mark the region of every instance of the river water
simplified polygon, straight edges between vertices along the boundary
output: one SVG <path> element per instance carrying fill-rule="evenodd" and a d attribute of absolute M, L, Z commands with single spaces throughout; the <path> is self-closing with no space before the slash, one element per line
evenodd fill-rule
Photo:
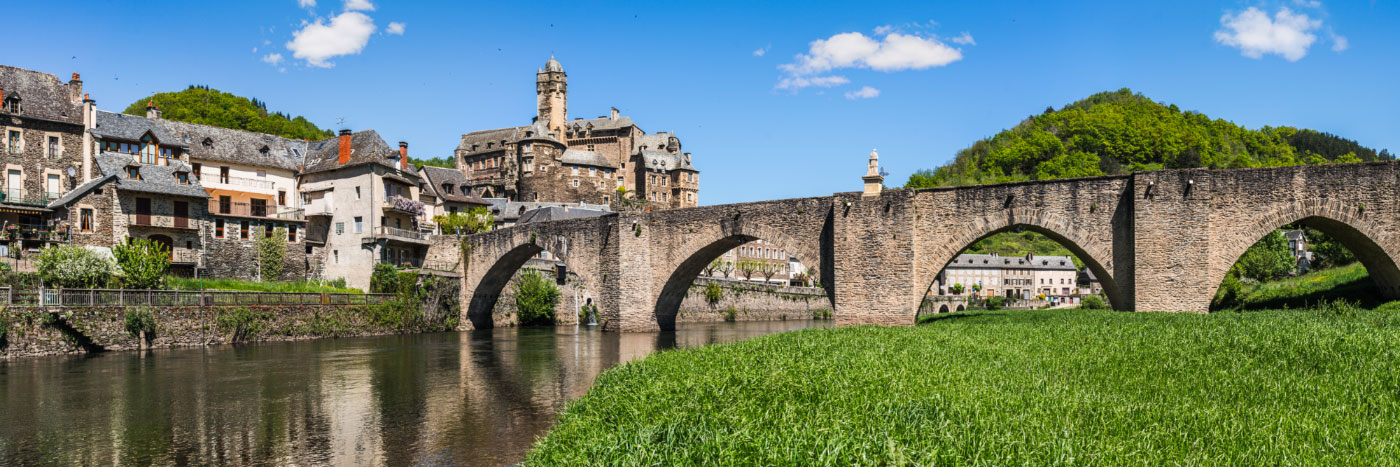
<path fill-rule="evenodd" d="M 0 361 L 0 465 L 58 464 L 67 465 L 153 464 L 353 465 L 504 465 L 520 460 L 535 438 L 546 432 L 566 403 L 586 393 L 600 371 L 662 349 L 695 347 L 808 327 L 827 326 L 827 322 L 771 321 L 761 322 L 683 324 L 672 333 L 602 333 L 594 327 L 506 328 L 467 332 L 357 338 L 100 354 L 95 356 L 40 357 Z"/>

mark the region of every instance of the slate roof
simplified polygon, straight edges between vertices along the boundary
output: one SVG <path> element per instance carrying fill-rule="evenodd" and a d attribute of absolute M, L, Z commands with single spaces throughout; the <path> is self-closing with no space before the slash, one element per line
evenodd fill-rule
<path fill-rule="evenodd" d="M 686 170 L 699 171 L 689 162 L 688 158 L 681 154 L 674 154 L 662 152 L 651 151 L 641 151 L 638 155 L 643 161 L 645 168 L 649 169 L 666 170 Z"/>
<path fill-rule="evenodd" d="M 526 214 L 530 211 L 545 207 L 567 207 L 572 210 L 590 210 L 606 212 L 612 212 L 608 206 L 583 203 L 541 202 L 510 201 L 505 198 L 483 198 L 486 202 L 491 203 L 488 209 L 492 212 L 496 221 L 511 220 L 518 219 L 521 215 Z M 521 208 L 525 208 L 523 214 Z"/>
<path fill-rule="evenodd" d="M 178 184 L 174 175 L 176 171 L 191 172 L 191 168 L 183 162 L 176 159 L 167 159 L 169 166 L 139 163 L 131 154 L 112 153 L 104 152 L 95 157 L 103 177 L 116 176 L 117 190 L 177 196 L 200 198 L 210 197 L 192 174 L 187 185 Z M 133 165 L 139 167 L 140 180 L 128 179 L 126 168 Z"/>
<path fill-rule="evenodd" d="M 1013 268 L 1019 269 L 1060 270 L 1075 270 L 1076 268 L 1070 256 L 1033 256 L 1030 260 L 1023 256 L 1005 256 L 986 254 L 960 254 L 952 262 L 948 264 L 946 268 L 978 268 L 1001 269 Z"/>
<path fill-rule="evenodd" d="M 517 223 L 541 222 L 544 221 L 593 217 L 601 216 L 609 213 L 609 211 L 567 207 L 549 206 L 530 210 L 525 213 L 518 219 Z"/>
<path fill-rule="evenodd" d="M 51 202 L 48 206 L 50 209 L 65 206 L 75 201 L 93 189 L 105 183 L 115 180 L 117 175 L 104 175 L 82 184 L 66 193 L 59 198 Z"/>
<path fill-rule="evenodd" d="M 487 151 L 487 143 L 493 143 L 489 151 L 495 151 L 500 149 L 504 146 L 504 142 L 515 141 L 516 135 L 529 126 L 522 126 L 520 127 L 511 127 L 471 132 L 463 135 L 457 149 L 458 151 L 473 152 L 483 152 Z M 474 150 L 472 149 L 473 145 L 478 147 Z"/>
<path fill-rule="evenodd" d="M 295 171 L 299 169 L 304 159 L 309 142 L 284 138 L 273 135 L 160 119 L 157 124 L 166 127 L 169 133 L 178 137 L 181 142 L 187 142 L 190 156 L 196 159 L 225 162 L 261 167 L 271 167 Z M 204 145 L 206 139 L 210 144 L 209 148 Z"/>
<path fill-rule="evenodd" d="M 616 119 L 612 119 L 608 117 L 604 117 L 591 119 L 577 119 L 566 123 L 565 126 L 570 128 L 585 129 L 591 124 L 593 130 L 609 130 L 625 128 L 635 126 L 634 122 L 628 117 L 624 116 L 620 116 Z"/>
<path fill-rule="evenodd" d="M 552 56 L 546 63 L 544 70 L 548 72 L 564 72 L 561 64 Z"/>
<path fill-rule="evenodd" d="M 469 184 L 464 174 L 460 171 L 455 169 L 430 166 L 422 166 L 420 171 L 427 181 L 430 188 L 438 198 L 447 201 L 486 205 L 491 204 L 486 201 L 463 192 L 463 188 Z M 454 184 L 454 189 L 452 193 L 445 193 L 442 185 L 446 183 Z"/>
<path fill-rule="evenodd" d="M 351 155 L 346 164 L 339 164 L 339 136 L 308 143 L 303 174 L 315 173 L 368 164 L 375 164 L 388 168 L 398 170 L 399 153 L 397 148 L 392 148 L 373 130 L 363 130 L 351 134 Z M 417 178 L 419 173 L 410 164 L 402 173 Z"/>
<path fill-rule="evenodd" d="M 21 100 L 21 117 L 30 117 L 82 125 L 81 101 L 72 100 L 68 85 L 54 75 L 15 67 L 0 65 L 0 87 L 6 100 L 13 95 L 18 95 Z M 0 116 L 12 114 L 0 109 Z"/>
<path fill-rule="evenodd" d="M 170 132 L 161 120 L 153 120 L 142 117 L 98 110 L 96 114 L 96 127 L 90 131 L 99 138 L 138 141 L 149 132 L 160 144 L 183 147 L 189 146 L 174 133 Z"/>
<path fill-rule="evenodd" d="M 611 168 L 617 168 L 617 165 L 608 160 L 608 158 L 602 154 L 594 151 L 567 149 L 559 159 L 559 163 Z"/>
<path fill-rule="evenodd" d="M 667 150 L 671 138 L 674 138 L 674 134 L 667 132 L 659 132 L 652 134 L 644 134 L 634 140 L 633 149 L 633 153 L 640 151 L 642 146 L 646 146 L 649 150 L 661 152 Z M 679 140 L 677 140 L 678 149 L 679 151 Z"/>

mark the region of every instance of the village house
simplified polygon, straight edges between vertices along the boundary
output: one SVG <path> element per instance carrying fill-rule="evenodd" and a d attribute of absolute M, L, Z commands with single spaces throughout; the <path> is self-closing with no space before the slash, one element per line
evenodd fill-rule
<path fill-rule="evenodd" d="M 85 112 L 93 108 L 93 103 L 85 99 L 77 72 L 66 82 L 51 74 L 0 65 L 0 153 L 5 157 L 3 178 L 0 182 L 0 256 L 13 263 L 13 256 L 34 252 L 45 246 L 69 242 L 69 226 L 54 219 L 48 205 L 78 184 L 91 178 L 93 170 L 86 153 Z"/>

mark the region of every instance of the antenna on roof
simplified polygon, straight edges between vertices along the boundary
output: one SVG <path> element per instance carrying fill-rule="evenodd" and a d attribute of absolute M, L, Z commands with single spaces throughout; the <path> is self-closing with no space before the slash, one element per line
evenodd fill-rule
<path fill-rule="evenodd" d="M 345 117 L 338 117 L 337 120 L 337 126 L 341 128 L 344 128 Z"/>

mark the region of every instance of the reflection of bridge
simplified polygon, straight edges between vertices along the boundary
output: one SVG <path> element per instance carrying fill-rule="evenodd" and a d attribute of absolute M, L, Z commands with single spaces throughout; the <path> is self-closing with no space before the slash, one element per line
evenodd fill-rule
<path fill-rule="evenodd" d="M 1111 305 L 1120 310 L 1204 312 L 1226 272 L 1247 248 L 1272 230 L 1297 220 L 1338 239 L 1361 259 L 1384 296 L 1400 296 L 1400 186 L 1400 162 L 1379 163 L 1227 170 L 1188 169 L 1141 172 L 1132 175 L 917 190 L 889 190 L 875 196 L 841 192 L 831 196 L 712 206 L 654 212 L 618 213 L 600 217 L 532 223 L 476 235 L 464 276 L 465 323 L 489 327 L 490 309 L 510 276 L 531 256 L 547 248 L 599 294 L 600 318 L 608 330 L 637 331 L 673 328 L 676 313 L 690 283 L 710 261 L 731 248 L 759 238 L 778 244 L 814 271 L 828 294 L 838 324 L 911 324 L 934 277 L 964 247 L 995 232 L 1019 227 L 1040 232 L 1064 244 L 1100 278 Z"/>

